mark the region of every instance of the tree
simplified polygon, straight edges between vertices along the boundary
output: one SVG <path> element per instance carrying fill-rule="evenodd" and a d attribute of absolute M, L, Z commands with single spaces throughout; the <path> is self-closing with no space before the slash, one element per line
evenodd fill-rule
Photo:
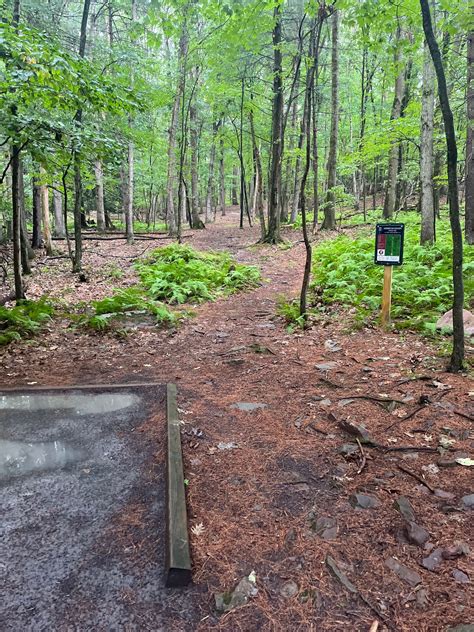
<path fill-rule="evenodd" d="M 424 32 L 429 48 L 437 78 L 439 99 L 444 121 L 447 151 L 448 183 L 448 194 L 451 230 L 453 242 L 453 349 L 449 367 L 451 371 L 459 371 L 463 368 L 464 358 L 464 333 L 463 310 L 464 303 L 463 264 L 463 244 L 459 213 L 459 198 L 457 174 L 457 161 L 458 157 L 456 137 L 453 116 L 449 99 L 444 68 L 440 50 L 433 29 L 430 7 L 428 0 L 420 0 Z"/>
<path fill-rule="evenodd" d="M 337 154 L 339 123 L 339 44 L 338 40 L 339 28 L 339 12 L 335 9 L 332 19 L 332 49 L 331 72 L 331 128 L 329 144 L 329 152 L 327 170 L 328 174 L 327 179 L 327 193 L 326 204 L 324 210 L 324 220 L 321 228 L 328 230 L 335 230 L 335 194 L 337 167 Z"/>
<path fill-rule="evenodd" d="M 466 150 L 466 167 L 465 190 L 465 234 L 467 243 L 474 246 L 474 30 L 468 32 L 467 41 L 467 127 Z M 470 9 L 474 14 L 474 6 Z"/>
<path fill-rule="evenodd" d="M 434 83 L 435 77 L 434 70 L 428 46 L 425 42 L 423 73 L 421 128 L 420 139 L 420 195 L 421 227 L 420 244 L 434 243 L 435 237 L 435 219 L 433 178 L 434 156 L 433 146 L 434 112 L 435 101 L 434 96 Z"/>

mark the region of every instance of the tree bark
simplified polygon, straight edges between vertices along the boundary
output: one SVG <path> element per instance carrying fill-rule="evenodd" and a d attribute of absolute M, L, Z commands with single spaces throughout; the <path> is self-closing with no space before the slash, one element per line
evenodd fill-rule
<path fill-rule="evenodd" d="M 21 216 L 22 212 L 21 205 L 22 197 L 20 188 L 21 184 L 20 172 L 21 168 L 21 162 L 20 149 L 18 145 L 13 145 L 11 156 L 12 188 L 13 229 L 13 252 L 14 274 L 15 298 L 17 302 L 25 297 L 24 292 L 22 275 L 21 246 Z"/>
<path fill-rule="evenodd" d="M 219 173 L 219 203 L 221 212 L 221 216 L 226 216 L 226 209 L 225 202 L 226 198 L 225 193 L 225 177 L 224 142 L 223 137 L 220 140 Z"/>
<path fill-rule="evenodd" d="M 465 236 L 468 244 L 474 245 L 474 31 L 470 31 L 467 37 L 467 128 L 466 151 L 466 167 L 465 190 Z M 471 10 L 474 15 L 474 4 Z"/>
<path fill-rule="evenodd" d="M 339 46 L 338 38 L 339 28 L 339 12 L 335 9 L 332 19 L 332 49 L 331 72 L 331 124 L 328 163 L 327 194 L 324 215 L 324 220 L 321 229 L 333 230 L 336 228 L 335 213 L 335 191 L 337 171 L 337 152 L 339 120 Z"/>
<path fill-rule="evenodd" d="M 61 192 L 53 188 L 53 208 L 55 221 L 54 224 L 54 236 L 58 238 L 65 238 L 66 236 L 63 209 L 63 204 Z"/>
<path fill-rule="evenodd" d="M 211 221 L 212 215 L 213 186 L 214 178 L 214 169 L 216 149 L 216 136 L 220 126 L 220 121 L 213 123 L 213 134 L 211 146 L 209 159 L 208 178 L 206 196 L 205 217 L 205 221 L 207 222 Z"/>
<path fill-rule="evenodd" d="M 282 53 L 281 49 L 282 39 L 282 19 L 280 2 L 277 0 L 274 9 L 274 24 L 272 33 L 273 49 L 273 93 L 272 116 L 272 136 L 268 210 L 268 227 L 264 242 L 276 244 L 280 241 L 280 224 L 279 201 L 281 193 L 281 164 L 283 152 L 283 93 L 282 70 Z"/>
<path fill-rule="evenodd" d="M 239 173 L 238 168 L 237 166 L 233 166 L 233 173 L 232 182 L 231 197 L 232 205 L 238 205 L 237 183 L 239 179 Z"/>
<path fill-rule="evenodd" d="M 41 206 L 42 226 L 42 230 L 45 249 L 48 256 L 52 256 L 53 250 L 51 235 L 49 202 L 49 187 L 43 182 L 41 185 Z M 42 166 L 40 170 L 42 180 L 44 179 L 46 174 L 45 170 Z"/>
<path fill-rule="evenodd" d="M 392 143 L 389 154 L 387 181 L 383 212 L 383 219 L 391 219 L 395 211 L 396 204 L 397 184 L 397 179 L 399 163 L 399 143 L 395 141 Z M 401 117 L 402 105 L 405 89 L 405 69 L 401 68 L 398 73 L 396 78 L 394 99 L 391 114 L 391 120 L 393 121 Z M 396 68 L 400 68 L 401 59 L 401 53 L 399 43 L 401 36 L 401 30 L 398 26 L 397 33 L 397 46 L 394 59 Z"/>
<path fill-rule="evenodd" d="M 259 218 L 260 224 L 261 237 L 262 241 L 265 239 L 266 231 L 263 198 L 263 174 L 260 153 L 258 145 L 256 141 L 255 128 L 254 124 L 253 109 L 251 108 L 249 112 L 249 119 L 251 136 L 252 140 L 254 159 L 256 172 L 255 187 L 256 213 Z M 251 101 L 253 100 L 253 96 L 251 93 Z"/>
<path fill-rule="evenodd" d="M 453 116 L 450 104 L 441 53 L 433 29 L 430 8 L 428 0 L 420 0 L 424 31 L 437 76 L 439 97 L 444 123 L 447 149 L 448 189 L 450 220 L 453 245 L 453 349 L 449 367 L 452 372 L 462 370 L 464 362 L 464 333 L 463 310 L 464 300 L 463 267 L 463 243 L 459 212 L 459 197 L 457 175 L 457 161 L 458 157 L 456 137 Z"/>
<path fill-rule="evenodd" d="M 197 120 L 197 116 L 195 104 L 191 104 L 189 109 L 190 123 L 190 142 L 191 156 L 190 155 L 191 168 L 191 228 L 196 229 L 201 229 L 205 227 L 199 216 L 199 199 L 198 176 L 198 141 Z"/>
<path fill-rule="evenodd" d="M 97 231 L 101 233 L 105 232 L 106 227 L 105 220 L 104 187 L 102 162 L 100 160 L 96 160 L 94 164 L 94 169 L 96 185 L 95 190 L 96 209 Z"/>
<path fill-rule="evenodd" d="M 132 244 L 134 240 L 133 219 L 134 188 L 134 146 L 132 142 L 128 142 L 128 149 L 127 171 L 126 182 L 126 196 L 125 219 L 126 239 L 128 244 Z"/>
<path fill-rule="evenodd" d="M 434 86 L 435 74 L 428 46 L 425 42 L 423 74 L 420 149 L 420 197 L 421 225 L 420 244 L 433 244 L 435 240 L 434 190 L 433 185 L 433 161 L 434 157 L 433 144 L 434 116 Z"/>
<path fill-rule="evenodd" d="M 32 192 L 32 213 L 33 217 L 32 244 L 33 249 L 37 249 L 41 248 L 42 244 L 41 225 L 41 194 L 40 187 L 37 182 L 37 178 L 33 178 L 32 183 L 33 183 Z"/>

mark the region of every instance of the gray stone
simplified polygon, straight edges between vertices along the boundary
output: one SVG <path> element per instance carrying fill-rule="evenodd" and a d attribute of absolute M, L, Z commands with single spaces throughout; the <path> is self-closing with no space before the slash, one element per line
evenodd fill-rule
<path fill-rule="evenodd" d="M 333 369 L 337 366 L 337 362 L 329 361 L 328 362 L 316 364 L 315 367 L 319 370 L 323 372 L 325 372 L 329 371 Z"/>
<path fill-rule="evenodd" d="M 474 632 L 474 624 L 461 624 L 454 627 L 451 627 L 446 630 L 446 632 Z"/>
<path fill-rule="evenodd" d="M 464 555 L 469 555 L 470 550 L 468 545 L 464 542 L 457 542 L 453 545 L 448 547 L 443 548 L 442 555 L 443 559 L 448 560 L 453 560 L 458 558 Z"/>
<path fill-rule="evenodd" d="M 471 582 L 468 575 L 462 571 L 458 569 L 454 569 L 452 573 L 452 575 L 456 582 L 463 584 L 467 584 Z"/>
<path fill-rule="evenodd" d="M 327 555 L 325 562 L 329 570 L 336 579 L 350 592 L 355 594 L 358 592 L 356 588 L 339 567 L 336 562 L 331 556 Z"/>
<path fill-rule="evenodd" d="M 325 540 L 333 540 L 337 538 L 338 530 L 337 522 L 334 518 L 326 516 L 321 516 L 316 519 L 316 521 L 312 524 L 312 528 L 318 536 Z"/>
<path fill-rule="evenodd" d="M 348 420 L 340 420 L 339 424 L 344 431 L 353 436 L 357 438 L 363 443 L 372 443 L 372 440 L 366 427 L 362 424 L 354 423 Z"/>
<path fill-rule="evenodd" d="M 394 506 L 397 511 L 399 511 L 403 518 L 408 522 L 415 522 L 415 516 L 414 511 L 408 499 L 403 496 L 399 496 L 394 502 Z"/>
<path fill-rule="evenodd" d="M 426 607 L 429 603 L 429 591 L 426 589 L 422 588 L 416 592 L 416 598 L 417 604 L 421 607 Z"/>
<path fill-rule="evenodd" d="M 299 590 L 297 585 L 294 581 L 290 580 L 290 581 L 285 582 L 281 588 L 280 589 L 280 593 L 284 598 L 289 599 L 295 597 L 298 593 Z"/>
<path fill-rule="evenodd" d="M 405 532 L 407 539 L 410 543 L 420 547 L 423 547 L 429 539 L 430 535 L 428 531 L 414 522 L 408 522 L 405 529 Z"/>
<path fill-rule="evenodd" d="M 333 353 L 341 350 L 341 348 L 337 342 L 333 340 L 326 340 L 324 344 L 324 347 L 329 351 Z"/>
<path fill-rule="evenodd" d="M 392 557 L 390 557 L 385 561 L 385 566 L 394 572 L 401 579 L 409 584 L 413 588 L 420 584 L 422 580 L 420 575 L 415 571 L 402 564 Z"/>
<path fill-rule="evenodd" d="M 352 443 L 348 443 L 350 444 L 344 444 L 339 448 L 338 452 L 343 455 L 346 456 L 353 456 L 359 453 L 359 449 L 357 445 Z"/>
<path fill-rule="evenodd" d="M 428 570 L 434 572 L 439 566 L 443 559 L 443 548 L 435 548 L 430 554 L 430 555 L 422 560 L 421 565 Z"/>
<path fill-rule="evenodd" d="M 239 402 L 238 402 L 236 403 L 231 405 L 231 409 L 236 409 L 241 411 L 250 412 L 260 409 L 265 409 L 268 405 L 264 403 Z"/>
<path fill-rule="evenodd" d="M 453 318 L 452 311 L 451 309 L 439 318 L 436 324 L 436 328 L 444 330 L 452 333 L 453 327 Z M 474 336 L 474 314 L 467 310 L 463 310 L 463 314 L 464 330 L 466 336 Z"/>
<path fill-rule="evenodd" d="M 465 508 L 474 509 L 474 494 L 468 494 L 470 495 L 463 496 L 462 499 L 462 503 Z"/>
<path fill-rule="evenodd" d="M 435 489 L 434 494 L 437 497 L 441 499 L 448 500 L 452 500 L 456 497 L 453 493 L 445 491 L 441 489 Z"/>
<path fill-rule="evenodd" d="M 380 501 L 374 496 L 369 495 L 361 493 L 356 493 L 350 496 L 350 501 L 351 505 L 355 508 L 364 509 L 369 509 L 376 508 L 380 506 Z"/>
<path fill-rule="evenodd" d="M 254 583 L 248 577 L 244 577 L 232 592 L 215 593 L 215 602 L 216 610 L 221 613 L 227 612 L 235 608 L 245 605 L 251 597 L 255 596 L 259 592 Z"/>

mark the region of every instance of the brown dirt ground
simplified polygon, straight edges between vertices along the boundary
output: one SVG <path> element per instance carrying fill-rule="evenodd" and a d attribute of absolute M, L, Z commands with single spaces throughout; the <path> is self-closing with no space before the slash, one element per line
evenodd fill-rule
<path fill-rule="evenodd" d="M 72 329 L 66 320 L 55 320 L 44 333 L 30 341 L 15 342 L 0 352 L 4 385 L 48 384 L 53 385 L 145 381 L 176 381 L 179 388 L 188 494 L 190 526 L 203 525 L 202 534 L 191 534 L 194 574 L 201 614 L 192 630 L 219 630 L 368 630 L 375 619 L 380 622 L 379 630 L 434 631 L 458 624 L 474 624 L 474 566 L 472 554 L 442 562 L 435 573 L 422 568 L 420 562 L 429 553 L 406 542 L 402 532 L 402 519 L 392 505 L 397 497 L 404 494 L 414 506 L 417 522 L 430 532 L 430 546 L 445 547 L 459 540 L 473 544 L 473 513 L 461 509 L 461 497 L 474 492 L 473 469 L 459 465 L 434 467 L 441 458 L 436 449 L 443 433 L 454 441 L 448 456 L 457 451 L 474 457 L 472 379 L 444 372 L 444 361 L 427 341 L 412 333 L 384 333 L 372 327 L 354 331 L 350 313 L 332 308 L 310 331 L 290 334 L 275 313 L 276 296 L 298 294 L 305 254 L 298 232 L 285 235 L 294 242 L 290 250 L 255 246 L 259 229 L 238 230 L 235 210 L 206 230 L 186 234 L 193 247 L 229 250 L 239 261 L 259 264 L 265 280 L 259 289 L 195 307 L 196 316 L 185 321 L 175 332 L 141 327 L 125 338 Z M 113 286 L 125 286 L 135 279 L 129 262 L 156 244 L 143 240 L 129 247 L 122 241 L 86 241 L 84 258 L 90 282 L 76 282 L 65 259 L 38 259 L 29 286 L 29 297 L 37 297 L 46 291 L 69 302 L 105 297 Z M 434 450 L 391 452 L 365 447 L 350 460 L 338 453 L 341 445 L 351 441 L 338 424 L 341 418 L 364 424 L 376 442 L 392 447 L 409 446 Z M 247 605 L 219 617 L 215 613 L 213 593 L 231 589 L 252 570 L 256 572 L 258 593 Z M 422 583 L 414 590 L 384 565 L 391 556 L 420 574 Z M 311 521 L 321 515 L 337 519 L 337 538 L 325 541 L 312 530 Z M 324 560 L 330 554 L 360 593 L 351 595 L 329 572 Z M 354 510 L 348 499 L 358 490 L 375 495 L 381 503 L 376 509 Z M 408 400 L 390 412 L 377 401 L 360 398 L 344 401 L 364 394 Z M 399 464 L 423 478 L 431 488 L 454 494 L 448 501 L 399 468 Z M 246 413 L 231 407 L 237 402 L 265 403 L 265 408 Z M 296 582 L 298 594 L 290 598 L 282 596 L 281 587 L 290 580 Z M 457 583 L 451 574 L 457 567 L 471 577 L 468 584 Z M 111 264 L 126 271 L 123 279 L 110 279 Z M 421 395 L 431 400 L 408 420 L 401 419 L 417 409 Z M 330 371 L 320 371 L 314 365 L 330 361 L 338 364 Z M 235 442 L 237 449 L 219 450 L 218 442 Z M 324 345 L 328 340 L 337 342 L 341 350 L 333 352 Z M 169 629 L 192 629 L 174 620 Z"/>

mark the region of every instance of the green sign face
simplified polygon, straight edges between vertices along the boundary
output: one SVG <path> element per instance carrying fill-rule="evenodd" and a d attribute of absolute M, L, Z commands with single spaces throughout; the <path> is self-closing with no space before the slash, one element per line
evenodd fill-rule
<path fill-rule="evenodd" d="M 390 266 L 402 264 L 403 260 L 404 228 L 404 224 L 376 224 L 375 263 L 381 265 L 386 265 Z"/>

